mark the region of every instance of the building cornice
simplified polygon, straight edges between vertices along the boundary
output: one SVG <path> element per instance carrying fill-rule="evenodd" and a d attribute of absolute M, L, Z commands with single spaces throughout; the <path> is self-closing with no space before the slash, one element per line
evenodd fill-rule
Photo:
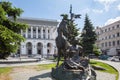
<path fill-rule="evenodd" d="M 55 22 L 60 22 L 57 20 L 53 19 L 49 19 L 39 18 L 27 17 L 19 17 L 18 19 L 31 20 L 38 21 L 42 21 Z"/>

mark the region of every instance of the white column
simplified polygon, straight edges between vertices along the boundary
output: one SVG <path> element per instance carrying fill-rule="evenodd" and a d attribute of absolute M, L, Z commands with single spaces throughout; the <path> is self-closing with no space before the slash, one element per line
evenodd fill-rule
<path fill-rule="evenodd" d="M 43 57 L 47 57 L 47 45 L 48 44 L 44 43 L 43 48 Z"/>
<path fill-rule="evenodd" d="M 36 38 L 38 38 L 38 27 L 36 27 Z"/>
<path fill-rule="evenodd" d="M 43 27 L 41 27 L 41 39 L 43 39 Z"/>
<path fill-rule="evenodd" d="M 28 29 L 26 29 L 26 38 L 28 38 Z"/>
<path fill-rule="evenodd" d="M 46 39 L 48 39 L 48 28 L 46 26 L 45 33 Z"/>
<path fill-rule="evenodd" d="M 33 38 L 33 27 L 31 25 L 31 38 Z"/>
<path fill-rule="evenodd" d="M 37 48 L 36 50 L 37 47 L 34 41 L 32 44 L 32 54 L 35 55 L 37 54 Z"/>
<path fill-rule="evenodd" d="M 52 31 L 53 31 L 51 26 L 50 33 L 50 39 L 52 39 Z"/>
<path fill-rule="evenodd" d="M 20 54 L 22 55 L 26 55 L 27 54 L 26 51 L 26 44 L 25 43 L 21 43 L 20 50 Z"/>
<path fill-rule="evenodd" d="M 51 51 L 50 55 L 51 53 L 53 56 L 54 52 L 54 46 L 52 46 Z"/>

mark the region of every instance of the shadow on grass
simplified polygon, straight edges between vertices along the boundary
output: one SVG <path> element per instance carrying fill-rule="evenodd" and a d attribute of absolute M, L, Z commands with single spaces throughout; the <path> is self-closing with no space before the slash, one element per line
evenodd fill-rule
<path fill-rule="evenodd" d="M 90 62 L 90 64 L 97 64 L 97 62 Z"/>
<path fill-rule="evenodd" d="M 40 75 L 34 76 L 29 78 L 29 80 L 44 80 L 44 78 L 51 78 L 51 80 L 52 80 L 51 76 L 51 72 L 47 72 L 49 73 L 45 73 Z"/>

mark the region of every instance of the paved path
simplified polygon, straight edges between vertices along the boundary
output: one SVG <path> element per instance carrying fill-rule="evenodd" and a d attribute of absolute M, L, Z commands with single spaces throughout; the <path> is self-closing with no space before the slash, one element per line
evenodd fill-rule
<path fill-rule="evenodd" d="M 116 69 L 118 70 L 119 74 L 119 79 L 117 80 L 120 80 L 120 62 L 107 61 L 99 60 L 96 61 L 100 61 L 108 64 L 112 66 Z"/>
<path fill-rule="evenodd" d="M 34 71 L 30 70 L 29 71 L 19 72 L 15 73 L 17 72 L 13 72 L 10 76 L 12 77 L 12 80 L 52 80 L 50 74 L 51 70 L 38 71 Z"/>
<path fill-rule="evenodd" d="M 12 77 L 12 80 L 53 80 L 50 75 L 51 70 L 37 71 L 31 71 L 33 70 L 26 71 L 26 70 L 22 72 L 15 72 L 17 71 L 11 73 L 13 74 L 9 75 Z M 107 73 L 105 73 L 97 71 L 96 74 L 97 72 L 97 80 L 115 80 L 115 75 Z"/>
<path fill-rule="evenodd" d="M 11 67 L 20 66 L 33 65 L 43 64 L 47 64 L 54 63 L 53 60 L 45 60 L 36 62 L 28 63 L 20 63 L 12 64 L 14 63 L 9 64 L 11 63 L 7 64 L 0 64 L 0 67 Z"/>

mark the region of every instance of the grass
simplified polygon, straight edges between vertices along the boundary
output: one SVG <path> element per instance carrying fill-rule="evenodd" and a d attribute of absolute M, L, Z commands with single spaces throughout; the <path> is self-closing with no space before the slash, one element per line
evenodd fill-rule
<path fill-rule="evenodd" d="M 99 66 L 105 68 L 107 70 L 101 70 L 102 72 L 106 72 L 111 74 L 115 74 L 116 76 L 116 80 L 118 80 L 119 74 L 117 70 L 111 66 L 105 63 L 103 63 L 98 61 L 90 60 L 90 64 L 95 66 Z"/>
<path fill-rule="evenodd" d="M 9 75 L 12 69 L 13 68 L 3 67 L 5 68 L 0 68 L 0 80 L 10 80 L 10 76 Z"/>
<path fill-rule="evenodd" d="M 52 64 L 44 64 L 38 65 L 38 70 L 43 70 L 50 69 L 56 66 L 56 64 L 54 63 Z"/>
<path fill-rule="evenodd" d="M 0 74 L 5 74 L 10 72 L 12 68 L 4 67 L 2 68 L 0 68 Z"/>

